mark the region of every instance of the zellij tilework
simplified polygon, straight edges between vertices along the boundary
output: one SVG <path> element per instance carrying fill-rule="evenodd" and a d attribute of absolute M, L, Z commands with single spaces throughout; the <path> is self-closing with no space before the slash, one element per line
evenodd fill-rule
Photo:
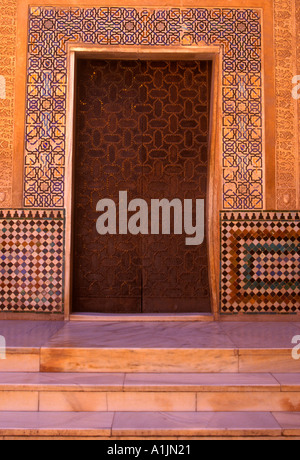
<path fill-rule="evenodd" d="M 221 234 L 221 248 L 222 252 L 221 269 L 221 313 L 294 313 L 299 311 L 300 299 L 300 241 L 299 237 L 300 231 L 300 212 L 280 212 L 228 213 L 222 213 Z"/>
<path fill-rule="evenodd" d="M 48 211 L 27 210 L 0 210 L 0 276 L 1 280 L 0 299 L 0 310 L 7 312 L 32 312 L 63 313 L 64 247 L 64 212 L 59 210 Z"/>

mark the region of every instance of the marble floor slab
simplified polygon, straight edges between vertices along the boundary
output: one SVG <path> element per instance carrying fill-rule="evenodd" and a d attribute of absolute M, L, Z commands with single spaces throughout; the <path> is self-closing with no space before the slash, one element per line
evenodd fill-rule
<path fill-rule="evenodd" d="M 187 391 L 218 391 L 222 392 L 239 391 L 280 391 L 280 385 L 276 379 L 270 374 L 250 374 L 228 373 L 213 373 L 209 374 L 205 373 L 193 374 L 137 374 L 125 374 L 124 391 L 145 391 L 160 391 L 163 389 L 166 391 L 174 391 L 180 387 Z"/>
<path fill-rule="evenodd" d="M 114 415 L 114 413 L 104 412 L 84 412 L 78 413 L 64 412 L 0 412 L 0 435 L 23 435 L 32 436 L 40 434 L 47 436 L 67 436 L 71 434 L 82 435 L 93 434 L 105 436 L 110 436 Z"/>
<path fill-rule="evenodd" d="M 0 391 L 12 391 L 16 390 L 21 391 L 63 391 L 74 392 L 83 391 L 95 392 L 116 391 L 123 391 L 124 386 L 125 374 L 119 373 L 118 374 L 114 373 L 85 374 L 77 373 L 42 373 L 38 372 L 34 373 L 4 373 L 0 373 Z"/>
<path fill-rule="evenodd" d="M 288 412 L 274 412 L 273 415 L 276 420 L 281 427 L 283 431 L 283 434 L 287 436 L 299 436 L 300 434 L 300 412 L 296 413 L 296 412 L 292 413 Z"/>
<path fill-rule="evenodd" d="M 164 413 L 127 413 L 116 413 L 114 420 L 112 431 L 112 435 L 119 436 L 150 435 L 165 436 L 178 434 L 182 436 L 194 434 L 195 435 L 209 433 L 214 436 L 224 435 L 224 431 L 228 435 L 257 435 L 259 432 L 262 436 L 266 435 L 277 436 L 281 435 L 281 427 L 271 413 L 260 412 L 254 413 L 245 412 L 241 413 L 232 412 L 220 413 L 209 412 L 187 413 L 182 412 Z"/>
<path fill-rule="evenodd" d="M 157 323 L 123 323 L 119 322 L 105 323 L 81 323 L 71 322 L 66 324 L 55 333 L 44 346 L 50 347 L 101 348 L 202 348 L 251 348 L 255 349 L 264 348 L 292 348 L 292 338 L 299 333 L 299 327 L 293 323 L 254 323 L 221 323 L 217 322 L 211 323 L 183 322 Z"/>
<path fill-rule="evenodd" d="M 182 437 L 187 436 L 261 436 L 277 437 L 282 435 L 283 426 L 288 426 L 295 433 L 299 426 L 299 414 L 295 414 L 294 422 L 289 424 L 285 420 L 284 414 L 280 419 L 277 413 L 263 412 L 252 413 L 246 412 L 235 413 L 229 412 L 222 413 L 204 412 L 200 413 L 192 412 L 115 412 L 94 412 L 90 413 L 50 412 L 41 413 L 35 412 L 8 412 L 0 414 L 0 436 L 57 436 L 61 437 L 84 436 L 88 437 L 99 436 L 110 438 L 122 437 L 137 439 L 145 436 L 158 438 L 169 436 L 178 436 Z"/>
<path fill-rule="evenodd" d="M 295 336 L 300 334 L 299 328 L 296 323 L 289 322 L 289 323 L 274 322 L 272 323 L 268 322 L 262 323 L 257 322 L 241 323 L 219 323 L 221 329 L 231 340 L 236 348 L 242 349 L 253 348 L 251 349 L 270 348 L 286 348 L 288 349 L 293 348 L 292 339 Z"/>
<path fill-rule="evenodd" d="M 274 378 L 277 380 L 281 387 L 281 391 L 286 392 L 299 391 L 300 383 L 300 372 L 299 373 L 288 373 L 274 374 Z"/>
<path fill-rule="evenodd" d="M 289 349 L 293 348 L 292 339 L 295 335 L 300 335 L 300 323 L 282 322 L 267 323 L 269 322 L 249 322 L 245 323 L 231 322 L 126 322 L 75 322 L 29 321 L 0 321 L 0 335 L 5 337 L 7 348 L 77 348 L 146 348 L 215 349 Z"/>
<path fill-rule="evenodd" d="M 300 391 L 300 374 L 278 374 L 274 375 L 265 373 L 258 374 L 224 373 L 141 373 L 55 373 L 18 373 L 0 372 L 0 391 L 40 391 L 97 392 L 101 391 L 147 392 L 245 392 L 263 392 Z"/>
<path fill-rule="evenodd" d="M 234 344 L 226 334 L 222 333 L 218 323 L 171 322 L 167 323 L 120 323 L 75 323 L 70 322 L 62 329 L 52 337 L 46 345 L 47 347 L 84 348 L 191 348 L 234 348 Z"/>
<path fill-rule="evenodd" d="M 65 327 L 66 323 L 62 321 L 26 321 L 0 320 L 0 335 L 5 338 L 7 348 L 19 348 L 26 349 L 39 348 L 46 344 L 52 336 Z"/>

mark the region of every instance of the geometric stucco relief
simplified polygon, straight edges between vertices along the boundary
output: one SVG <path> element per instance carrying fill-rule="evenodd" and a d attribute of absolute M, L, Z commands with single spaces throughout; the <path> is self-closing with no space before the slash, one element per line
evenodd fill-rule
<path fill-rule="evenodd" d="M 1 28 L 0 49 L 0 108 L 0 207 L 11 207 L 12 177 L 13 136 L 14 118 L 14 91 L 15 69 L 16 37 L 16 0 L 1 0 L 0 5 Z"/>
<path fill-rule="evenodd" d="M 24 202 L 26 207 L 63 207 L 65 187 L 66 119 L 67 49 L 69 43 L 109 46 L 163 46 L 167 47 L 201 45 L 222 47 L 222 105 L 223 205 L 225 209 L 263 209 L 263 160 L 262 73 L 262 15 L 260 9 L 228 8 L 184 8 L 144 9 L 122 7 L 66 8 L 52 7 L 30 7 L 29 30 L 25 149 Z"/>
<path fill-rule="evenodd" d="M 297 75 L 300 75 L 300 0 L 296 0 L 296 30 L 297 52 Z M 297 129 L 298 133 L 298 143 L 297 147 L 298 155 L 298 175 L 297 173 L 298 181 L 298 196 L 297 209 L 299 209 L 300 207 L 300 177 L 299 179 L 300 171 L 300 99 L 299 97 L 297 104 L 298 127 Z"/>
<path fill-rule="evenodd" d="M 297 102 L 293 99 L 291 93 L 293 76 L 297 75 L 296 54 L 295 15 L 295 5 L 294 0 L 274 0 L 275 38 L 275 49 L 276 67 L 275 71 L 276 79 L 276 165 L 277 199 L 277 209 L 297 209 L 298 181 L 298 132 L 297 109 Z M 296 0 L 297 5 L 300 0 Z"/>

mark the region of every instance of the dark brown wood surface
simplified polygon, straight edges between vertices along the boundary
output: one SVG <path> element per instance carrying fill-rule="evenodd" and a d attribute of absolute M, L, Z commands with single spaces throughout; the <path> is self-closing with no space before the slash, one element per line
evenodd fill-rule
<path fill-rule="evenodd" d="M 76 141 L 73 241 L 73 311 L 82 312 L 134 313 L 166 312 L 173 313 L 210 311 L 207 240 L 200 246 L 186 246 L 185 241 L 186 235 L 99 235 L 96 230 L 96 221 L 100 214 L 96 210 L 97 201 L 107 197 L 118 203 L 120 191 L 128 191 L 128 200 L 143 198 L 150 204 L 151 199 L 192 199 L 207 198 L 208 162 L 209 101 L 211 74 L 211 63 L 204 61 L 112 61 L 78 60 L 77 78 Z"/>

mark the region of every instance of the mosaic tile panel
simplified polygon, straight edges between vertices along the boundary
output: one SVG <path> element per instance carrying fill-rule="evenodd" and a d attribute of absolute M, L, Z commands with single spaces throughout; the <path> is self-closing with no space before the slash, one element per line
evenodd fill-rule
<path fill-rule="evenodd" d="M 197 44 L 220 45 L 223 51 L 223 78 L 222 83 L 223 105 L 223 183 L 224 209 L 263 209 L 262 137 L 262 73 L 261 10 L 257 9 L 211 8 L 175 9 L 160 10 L 125 8 L 73 8 L 31 7 L 29 17 L 28 60 L 25 171 L 25 207 L 64 207 L 65 143 L 66 117 L 67 43 L 108 45 L 189 46 Z"/>
<path fill-rule="evenodd" d="M 63 280 L 64 258 L 64 213 L 60 210 L 47 211 L 31 210 L 0 210 L 0 312 L 36 312 L 63 313 Z"/>
<path fill-rule="evenodd" d="M 258 212 L 242 213 L 222 213 L 221 220 L 221 249 L 222 253 L 221 270 L 221 313 L 233 314 L 244 313 L 295 313 L 300 311 L 300 212 Z"/>

